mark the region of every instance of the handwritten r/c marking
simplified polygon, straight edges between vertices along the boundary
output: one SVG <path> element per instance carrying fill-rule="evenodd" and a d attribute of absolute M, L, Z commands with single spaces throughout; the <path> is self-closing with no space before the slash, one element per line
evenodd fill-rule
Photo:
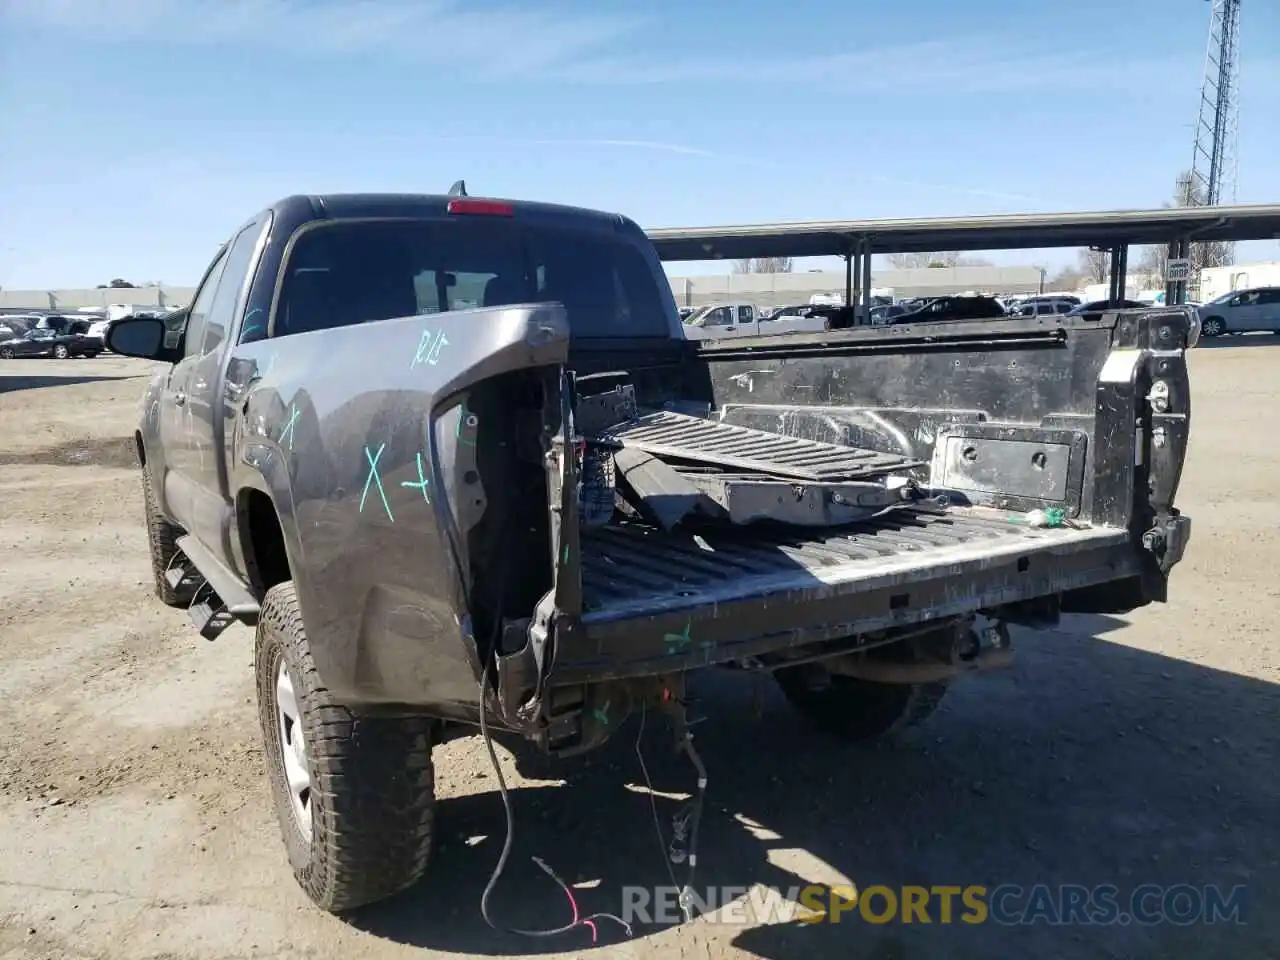
<path fill-rule="evenodd" d="M 446 335 L 442 332 L 434 333 L 430 330 L 424 330 L 422 334 L 414 357 L 410 365 L 410 370 L 415 369 L 417 365 L 424 362 L 431 365 L 437 365 L 442 347 L 448 344 Z"/>

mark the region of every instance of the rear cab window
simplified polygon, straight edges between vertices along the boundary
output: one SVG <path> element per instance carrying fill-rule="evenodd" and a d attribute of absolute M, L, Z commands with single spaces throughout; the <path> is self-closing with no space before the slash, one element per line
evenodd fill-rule
<path fill-rule="evenodd" d="M 572 332 L 576 338 L 670 337 L 666 303 L 645 253 L 633 240 L 598 229 L 523 223 L 517 218 L 461 216 L 434 219 L 321 221 L 302 229 L 287 256 L 280 295 L 275 312 L 274 337 L 404 316 L 534 302 L 560 301 L 565 307 Z"/>

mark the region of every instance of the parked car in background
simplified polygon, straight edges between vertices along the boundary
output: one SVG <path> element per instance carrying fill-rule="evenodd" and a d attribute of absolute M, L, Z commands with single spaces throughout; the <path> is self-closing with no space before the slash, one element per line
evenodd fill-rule
<path fill-rule="evenodd" d="M 877 305 L 871 308 L 870 321 L 872 325 L 883 325 L 894 318 L 911 312 L 911 308 L 902 304 Z"/>
<path fill-rule="evenodd" d="M 687 325 L 726 327 L 733 326 L 740 322 L 747 323 L 756 321 L 760 315 L 758 307 L 751 303 L 734 301 L 703 304 L 682 320 Z"/>
<path fill-rule="evenodd" d="M 47 328 L 33 328 L 20 337 L 0 342 L 0 358 L 7 359 L 41 357 L 64 359 L 78 357 L 95 357 L 104 350 L 103 340 L 78 333 L 61 332 Z"/>
<path fill-rule="evenodd" d="M 1099 300 L 1081 304 L 1066 312 L 1066 316 L 1082 316 L 1089 320 L 1097 320 L 1106 312 L 1129 309 L 1151 308 L 1152 304 L 1137 300 L 1122 299 L 1120 300 Z"/>
<path fill-rule="evenodd" d="M 1037 299 L 1024 302 L 1009 312 L 1009 316 L 1020 317 L 1064 315 L 1073 311 L 1080 303 L 1063 300 L 1047 300 Z"/>
<path fill-rule="evenodd" d="M 1083 298 L 1074 294 L 1062 293 L 1052 293 L 1029 296 L 1022 299 L 1009 313 L 1014 316 L 1027 316 L 1050 315 L 1067 313 L 1084 302 Z"/>
<path fill-rule="evenodd" d="M 922 306 L 897 316 L 886 318 L 884 325 L 895 325 L 911 323 L 926 323 L 965 320 L 1003 318 L 1006 314 L 999 301 L 992 297 L 978 296 L 945 296 L 932 299 Z"/>
<path fill-rule="evenodd" d="M 733 302 L 710 304 L 700 308 L 683 321 L 682 327 L 687 339 L 718 339 L 772 335 L 795 332 L 819 332 L 828 328 L 828 319 L 820 313 L 840 309 L 829 307 L 805 307 L 803 316 L 791 313 L 787 308 L 765 317 L 754 304 Z"/>
<path fill-rule="evenodd" d="M 1258 331 L 1280 332 L 1280 285 L 1233 291 L 1198 307 L 1202 336 L 1209 337 Z"/>

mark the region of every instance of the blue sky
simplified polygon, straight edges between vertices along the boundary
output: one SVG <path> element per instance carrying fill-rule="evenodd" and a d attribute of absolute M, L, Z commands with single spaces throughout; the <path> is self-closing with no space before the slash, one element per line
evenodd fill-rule
<path fill-rule="evenodd" d="M 12 288 L 89 285 L 115 278 L 183 284 L 195 281 L 219 242 L 258 208 L 290 192 L 394 190 L 440 192 L 463 176 L 473 193 L 568 202 L 617 210 L 647 226 L 1159 206 L 1189 159 L 1210 14 L 1206 0 L 1076 0 L 1072 3 L 918 1 L 895 8 L 814 0 L 808 3 L 543 0 L 527 4 L 479 0 L 0 0 L 0 285 Z M 1239 201 L 1280 202 L 1280 9 L 1254 0 L 1243 11 Z M 1068 252 L 998 254 L 997 262 L 1066 262 Z M 1241 250 L 1245 258 L 1280 259 L 1280 242 L 1264 240 Z"/>

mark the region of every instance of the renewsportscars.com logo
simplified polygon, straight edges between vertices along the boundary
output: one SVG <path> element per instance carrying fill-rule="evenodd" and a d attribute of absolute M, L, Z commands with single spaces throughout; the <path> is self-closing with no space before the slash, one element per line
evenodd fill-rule
<path fill-rule="evenodd" d="M 682 891 L 672 887 L 623 887 L 622 920 L 634 924 L 677 924 L 685 917 L 682 903 L 707 922 L 739 926 L 793 923 L 836 923 L 845 922 L 924 924 L 1098 926 L 1138 924 L 1148 926 L 1166 923 L 1183 926 L 1245 922 L 1247 890 L 1242 884 L 1226 889 L 1212 885 L 1139 885 L 1125 892 L 1115 885 L 1038 884 L 1028 887 L 1008 884 L 991 887 L 980 885 L 872 886 L 859 890 L 852 886 L 794 886 L 784 891 L 765 887 L 724 887 Z"/>

